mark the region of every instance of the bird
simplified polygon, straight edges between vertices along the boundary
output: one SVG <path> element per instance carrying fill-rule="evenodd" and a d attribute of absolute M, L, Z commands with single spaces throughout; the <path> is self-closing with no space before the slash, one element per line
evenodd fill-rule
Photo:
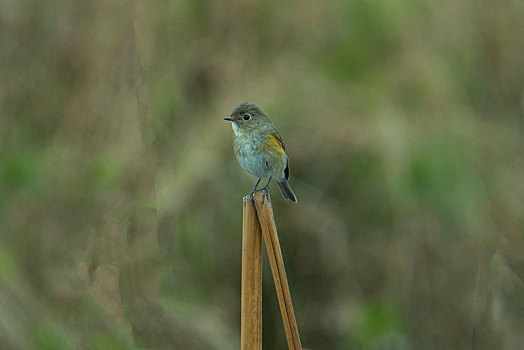
<path fill-rule="evenodd" d="M 268 192 L 270 183 L 272 179 L 276 181 L 283 196 L 286 200 L 297 203 L 297 199 L 288 181 L 290 175 L 289 166 L 289 160 L 285 150 L 284 144 L 274 124 L 267 114 L 256 104 L 249 102 L 243 102 L 234 108 L 230 116 L 223 119 L 231 122 L 233 131 L 233 146 L 235 155 L 242 168 L 250 175 L 258 179 L 253 189 L 248 195 L 253 202 L 253 195 L 258 192 L 264 192 L 263 203 L 265 198 L 269 199 Z M 266 186 L 260 189 L 257 189 L 261 179 L 269 178 Z"/>

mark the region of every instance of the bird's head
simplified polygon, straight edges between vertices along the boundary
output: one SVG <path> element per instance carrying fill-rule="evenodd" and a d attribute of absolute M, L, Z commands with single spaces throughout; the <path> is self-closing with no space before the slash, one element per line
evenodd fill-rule
<path fill-rule="evenodd" d="M 244 102 L 234 108 L 230 116 L 223 119 L 232 122 L 233 129 L 235 134 L 242 133 L 247 133 L 258 129 L 271 122 L 269 118 L 256 104 L 248 102 Z"/>

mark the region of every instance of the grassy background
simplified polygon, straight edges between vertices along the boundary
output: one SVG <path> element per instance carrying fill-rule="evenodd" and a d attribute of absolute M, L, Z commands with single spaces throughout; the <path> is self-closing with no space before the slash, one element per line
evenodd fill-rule
<path fill-rule="evenodd" d="M 247 100 L 260 104 L 278 126 L 291 159 L 291 184 L 300 202 L 296 206 L 284 201 L 273 185 L 271 194 L 303 345 L 310 349 L 516 349 L 524 347 L 524 165 L 523 160 L 524 4 L 518 1 L 458 1 L 364 0 L 315 2 L 283 1 L 126 1 L 4 0 L 0 6 L 0 339 L 2 349 L 233 349 L 239 347 L 241 222 L 242 198 L 255 183 L 237 164 L 232 151 L 230 125 L 222 120 L 238 103 Z M 287 348 L 269 267 L 265 261 L 263 336 L 265 349 Z"/>

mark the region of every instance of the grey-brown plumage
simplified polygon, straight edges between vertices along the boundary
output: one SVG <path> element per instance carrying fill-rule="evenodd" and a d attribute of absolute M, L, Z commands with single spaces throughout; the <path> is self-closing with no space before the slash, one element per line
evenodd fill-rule
<path fill-rule="evenodd" d="M 245 101 L 235 108 L 230 117 L 224 119 L 232 122 L 232 126 L 234 133 L 234 148 L 237 159 L 246 172 L 259 179 L 250 195 L 252 196 L 257 191 L 257 186 L 262 178 L 268 178 L 269 180 L 266 186 L 262 189 L 267 197 L 267 193 L 271 179 L 275 179 L 279 183 L 279 188 L 284 198 L 296 203 L 297 200 L 288 182 L 289 176 L 289 161 L 286 153 L 284 144 L 275 126 L 271 120 L 257 105 Z"/>

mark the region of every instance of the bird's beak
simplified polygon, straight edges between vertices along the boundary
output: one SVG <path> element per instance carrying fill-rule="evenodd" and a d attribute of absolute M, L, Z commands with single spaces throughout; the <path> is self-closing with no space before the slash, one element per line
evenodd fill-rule
<path fill-rule="evenodd" d="M 233 121 L 233 118 L 229 117 L 225 117 L 224 120 L 229 121 Z"/>

